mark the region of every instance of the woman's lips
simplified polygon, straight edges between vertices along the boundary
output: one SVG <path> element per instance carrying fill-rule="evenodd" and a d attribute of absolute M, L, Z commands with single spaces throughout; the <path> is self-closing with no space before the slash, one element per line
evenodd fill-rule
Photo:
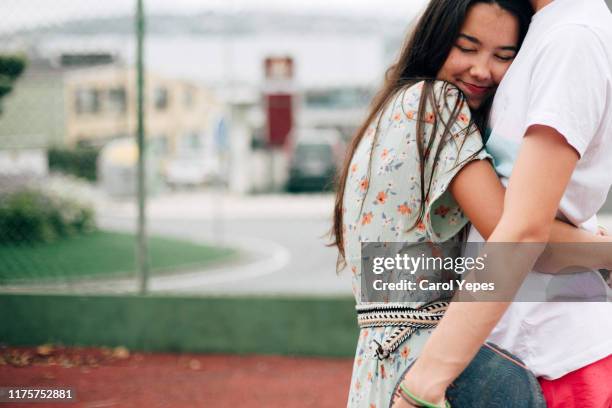
<path fill-rule="evenodd" d="M 464 81 L 460 81 L 465 91 L 472 96 L 479 97 L 483 96 L 490 92 L 492 88 L 492 87 L 489 86 L 485 87 L 475 85 Z"/>

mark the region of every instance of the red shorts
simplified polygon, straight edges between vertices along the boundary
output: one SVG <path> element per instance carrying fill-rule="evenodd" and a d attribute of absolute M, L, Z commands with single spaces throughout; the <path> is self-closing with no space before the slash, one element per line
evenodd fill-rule
<path fill-rule="evenodd" d="M 560 378 L 555 380 L 548 380 L 539 378 L 539 380 L 548 408 L 612 408 L 612 355 L 593 363 L 578 370 L 571 372 Z"/>

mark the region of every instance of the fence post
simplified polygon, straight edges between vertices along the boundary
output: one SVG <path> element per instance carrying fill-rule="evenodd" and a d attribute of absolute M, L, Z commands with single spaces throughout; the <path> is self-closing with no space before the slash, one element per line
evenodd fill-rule
<path fill-rule="evenodd" d="M 145 108 L 144 104 L 145 100 L 144 89 L 145 84 L 144 71 L 144 47 L 145 21 L 143 0 L 137 0 L 136 11 L 137 60 L 136 62 L 137 88 L 137 127 L 138 161 L 137 177 L 138 189 L 138 232 L 137 259 L 140 282 L 140 294 L 143 295 L 147 293 L 149 274 L 148 251 L 147 244 L 145 206 L 146 202 L 145 167 L 145 128 L 144 124 L 145 118 Z"/>

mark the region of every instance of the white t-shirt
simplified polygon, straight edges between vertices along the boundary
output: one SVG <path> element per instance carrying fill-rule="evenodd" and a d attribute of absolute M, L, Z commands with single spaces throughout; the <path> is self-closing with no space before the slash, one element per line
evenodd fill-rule
<path fill-rule="evenodd" d="M 523 46 L 498 89 L 491 113 L 491 134 L 487 142 L 487 149 L 493 156 L 496 169 L 504 184 L 508 181 L 524 134 L 530 126 L 539 124 L 554 127 L 581 156 L 560 204 L 560 213 L 575 225 L 593 232 L 597 227 L 596 213 L 602 207 L 612 183 L 612 16 L 603 0 L 556 0 L 536 13 Z M 516 303 L 512 304 L 490 336 L 489 340 L 519 356 L 536 375 L 551 379 L 555 379 L 612 354 L 612 303 L 563 303 L 559 302 L 537 303 Z M 543 298 L 552 276 L 531 271 L 520 290 L 541 291 Z M 470 236 L 470 241 L 483 241 L 473 227 Z M 542 160 L 554 160 L 554 157 L 542 157 Z M 584 274 L 593 278 L 595 272 Z"/>

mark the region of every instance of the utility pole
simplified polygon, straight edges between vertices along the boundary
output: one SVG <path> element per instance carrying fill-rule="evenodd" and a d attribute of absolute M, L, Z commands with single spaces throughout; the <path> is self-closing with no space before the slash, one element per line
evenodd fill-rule
<path fill-rule="evenodd" d="M 136 11 L 137 60 L 136 62 L 137 88 L 137 133 L 138 155 L 137 181 L 138 187 L 138 232 L 137 259 L 140 282 L 140 294 L 145 295 L 148 289 L 149 271 L 148 252 L 146 228 L 146 210 L 145 205 L 146 201 L 145 168 L 145 100 L 144 89 L 145 85 L 144 70 L 144 49 L 145 21 L 143 0 L 137 0 Z"/>

